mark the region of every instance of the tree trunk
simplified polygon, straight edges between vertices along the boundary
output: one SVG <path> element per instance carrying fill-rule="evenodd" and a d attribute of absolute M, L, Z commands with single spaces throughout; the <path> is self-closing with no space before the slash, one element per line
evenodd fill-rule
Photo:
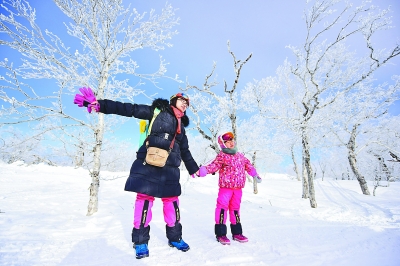
<path fill-rule="evenodd" d="M 253 181 L 252 179 L 253 185 L 253 192 L 254 194 L 258 194 L 258 190 L 256 178 L 253 177 Z M 256 168 L 256 151 L 254 151 L 252 158 L 252 163 L 255 168 Z"/>
<path fill-rule="evenodd" d="M 87 216 L 91 215 L 98 211 L 98 195 L 100 183 L 99 179 L 101 164 L 101 154 L 102 142 L 104 134 L 105 123 L 104 114 L 102 113 L 98 113 L 98 123 L 96 129 L 94 133 L 96 142 L 94 148 L 93 168 L 91 174 L 92 182 L 89 188 L 90 192 L 90 196 L 89 200 Z M 103 63 L 103 70 L 100 76 L 98 89 L 96 95 L 96 99 L 104 99 L 104 93 L 109 75 L 109 69 L 110 65 L 107 59 Z"/>
<path fill-rule="evenodd" d="M 306 171 L 308 182 L 308 190 L 310 202 L 310 206 L 313 208 L 317 208 L 317 203 L 315 197 L 314 181 L 313 177 L 314 177 L 311 164 L 310 161 L 310 154 L 308 144 L 308 138 L 307 134 L 303 131 L 302 137 L 303 153 L 304 167 Z"/>
<path fill-rule="evenodd" d="M 291 148 L 291 152 L 292 160 L 294 165 L 293 170 L 295 171 L 296 175 L 298 181 L 301 181 L 300 175 L 299 173 L 297 164 L 295 159 L 294 152 L 294 145 L 292 145 Z"/>
<path fill-rule="evenodd" d="M 80 140 L 77 152 L 74 159 L 75 168 L 77 168 L 82 167 L 82 166 L 84 162 L 84 143 L 81 141 Z"/>
<path fill-rule="evenodd" d="M 92 182 L 89 188 L 90 192 L 90 195 L 88 207 L 87 216 L 91 216 L 93 214 L 98 211 L 98 202 L 99 180 L 100 168 L 101 164 L 100 161 L 102 142 L 104 131 L 104 114 L 100 113 L 98 115 L 98 124 L 97 128 L 95 132 L 95 138 L 96 142 L 94 148 L 94 163 L 92 173 L 91 171 Z"/>
<path fill-rule="evenodd" d="M 392 178 L 392 176 L 391 172 L 386 164 L 384 160 L 384 158 L 382 158 L 382 157 L 378 155 L 379 156 L 377 156 L 380 163 L 381 171 L 381 173 L 382 171 L 385 175 L 388 183 L 387 184 L 388 187 Z"/>
<path fill-rule="evenodd" d="M 302 163 L 302 189 L 303 195 L 302 193 L 302 198 L 306 199 L 309 198 L 308 185 L 307 171 L 305 165 L 305 159 L 304 152 L 303 150 Z"/>
<path fill-rule="evenodd" d="M 353 173 L 358 181 L 361 188 L 363 194 L 366 195 L 370 195 L 370 194 L 367 183 L 365 180 L 364 176 L 358 171 L 355 149 L 356 143 L 355 141 L 356 137 L 357 125 L 354 125 L 352 131 L 349 141 L 347 144 L 348 152 L 348 158 L 351 169 L 352 169 Z"/>

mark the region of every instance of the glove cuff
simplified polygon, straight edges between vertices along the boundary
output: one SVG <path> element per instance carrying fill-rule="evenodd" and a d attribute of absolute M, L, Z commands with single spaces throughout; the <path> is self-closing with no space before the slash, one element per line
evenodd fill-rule
<path fill-rule="evenodd" d="M 93 107 L 95 111 L 98 112 L 100 111 L 100 104 L 97 102 L 93 103 L 92 103 L 87 106 L 87 109 L 90 114 L 92 110 Z"/>
<path fill-rule="evenodd" d="M 253 177 L 258 176 L 258 173 L 257 172 L 254 168 L 252 169 L 248 172 L 249 175 Z"/>

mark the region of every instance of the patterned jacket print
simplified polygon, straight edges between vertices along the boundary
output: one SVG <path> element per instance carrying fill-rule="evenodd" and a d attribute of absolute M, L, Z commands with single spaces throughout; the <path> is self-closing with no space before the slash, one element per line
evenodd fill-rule
<path fill-rule="evenodd" d="M 205 166 L 208 173 L 219 172 L 219 187 L 223 188 L 240 189 L 245 186 L 246 177 L 245 172 L 252 176 L 256 176 L 257 174 L 256 170 L 249 160 L 241 153 L 237 152 L 234 154 L 228 154 L 221 151 L 211 163 Z"/>

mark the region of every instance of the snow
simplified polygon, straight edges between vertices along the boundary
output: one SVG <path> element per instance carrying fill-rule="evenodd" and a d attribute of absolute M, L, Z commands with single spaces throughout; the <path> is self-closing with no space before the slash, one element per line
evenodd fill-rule
<path fill-rule="evenodd" d="M 258 185 L 259 193 L 253 195 L 251 183 L 247 183 L 243 193 L 241 216 L 244 233 L 249 239 L 248 243 L 232 242 L 230 246 L 223 246 L 214 240 L 214 210 L 217 193 L 217 176 L 210 175 L 204 178 L 191 179 L 185 171 L 181 177 L 183 192 L 179 199 L 183 229 L 183 239 L 192 247 L 185 253 L 169 247 L 165 235 L 165 225 L 162 214 L 162 202 L 157 198 L 153 207 L 153 219 L 150 232 L 151 238 L 149 243 L 150 257 L 137 260 L 131 242 L 134 194 L 123 190 L 127 172 L 102 172 L 99 199 L 99 211 L 92 216 L 85 216 L 88 201 L 90 180 L 87 170 L 68 167 L 51 167 L 43 164 L 27 166 L 21 163 L 8 164 L 0 163 L 0 265 L 289 265 L 400 265 L 400 183 L 391 183 L 390 187 L 378 188 L 376 197 L 363 195 L 356 180 L 316 180 L 315 185 L 318 208 L 310 208 L 308 200 L 301 199 L 301 183 L 284 175 L 265 173 L 262 183 Z"/>

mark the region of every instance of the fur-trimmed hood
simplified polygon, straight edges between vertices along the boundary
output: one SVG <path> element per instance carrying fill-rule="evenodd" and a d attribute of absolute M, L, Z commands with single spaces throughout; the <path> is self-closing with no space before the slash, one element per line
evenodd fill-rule
<path fill-rule="evenodd" d="M 168 100 L 161 98 L 156 98 L 152 103 L 152 107 L 160 109 L 162 111 L 167 111 L 174 115 L 173 111 Z M 187 117 L 186 112 L 185 110 L 184 115 L 181 119 L 181 122 L 184 127 L 186 127 L 189 125 L 190 121 L 188 115 Z"/>

